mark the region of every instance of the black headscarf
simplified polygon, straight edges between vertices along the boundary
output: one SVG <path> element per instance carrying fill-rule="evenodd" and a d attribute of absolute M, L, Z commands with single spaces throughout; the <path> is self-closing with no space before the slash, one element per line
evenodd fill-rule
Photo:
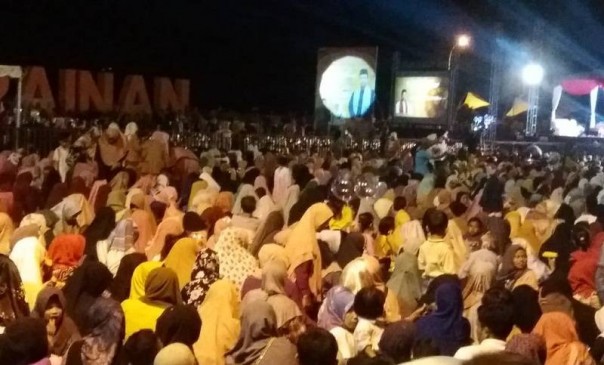
<path fill-rule="evenodd" d="M 362 233 L 355 232 L 347 235 L 348 236 L 343 237 L 336 255 L 336 260 L 338 264 L 342 269 L 350 262 L 356 258 L 361 256 L 363 253 L 365 242 L 365 238 Z"/>
<path fill-rule="evenodd" d="M 173 343 L 181 343 L 191 347 L 198 340 L 202 324 L 201 319 L 195 307 L 187 305 L 176 305 L 167 308 L 157 320 L 155 331 L 162 343 L 164 347 Z"/>
<path fill-rule="evenodd" d="M 5 326 L 18 319 L 29 315 L 29 308 L 26 302 L 22 282 L 17 268 L 13 262 L 7 256 L 0 254 L 0 325 Z"/>
<path fill-rule="evenodd" d="M 107 239 L 115 227 L 116 226 L 115 211 L 110 207 L 102 207 L 96 214 L 94 219 L 88 228 L 85 230 L 84 235 L 86 239 L 85 254 L 87 259 L 97 260 L 97 249 L 96 251 L 97 242 Z"/>
<path fill-rule="evenodd" d="M 48 343 L 46 327 L 44 321 L 36 318 L 25 317 L 17 320 L 7 326 L 3 335 L 0 335 L 0 364 L 23 365 L 29 365 L 48 357 Z"/>
<path fill-rule="evenodd" d="M 561 204 L 554 217 L 555 219 L 559 219 L 564 221 L 564 223 L 569 224 L 567 225 L 573 226 L 575 221 L 575 217 L 573 209 L 568 205 L 563 203 L 564 204 Z"/>
<path fill-rule="evenodd" d="M 112 298 L 119 302 L 126 300 L 129 296 L 131 285 L 131 280 L 135 269 L 142 263 L 147 261 L 146 255 L 141 253 L 133 253 L 126 255 L 121 259 L 120 264 L 115 277 L 109 288 L 112 295 Z"/>
<path fill-rule="evenodd" d="M 513 306 L 514 304 L 515 319 L 514 324 L 524 333 L 531 333 L 534 327 L 540 318 L 542 313 L 539 303 L 539 293 L 528 285 L 522 285 L 515 288 L 512 292 Z"/>
<path fill-rule="evenodd" d="M 292 207 L 290 211 L 288 220 L 287 224 L 291 225 L 299 221 L 303 215 L 309 207 L 316 203 L 323 202 L 327 197 L 327 191 L 325 186 L 317 186 L 317 187 L 304 191 L 300 196 L 298 200 Z"/>
<path fill-rule="evenodd" d="M 551 236 L 544 242 L 539 251 L 539 257 L 543 262 L 547 263 L 547 258 L 543 257 L 544 252 L 553 252 L 557 253 L 556 264 L 556 271 L 560 271 L 567 274 L 570 267 L 570 255 L 573 250 L 572 231 L 573 226 L 563 222 L 563 223 L 558 224 Z"/>
<path fill-rule="evenodd" d="M 107 267 L 99 262 L 91 261 L 87 261 L 75 270 L 73 274 L 67 281 L 63 291 L 67 300 L 66 311 L 68 315 L 72 318 L 81 331 L 84 327 L 86 316 L 86 312 L 90 307 L 94 303 L 110 285 L 113 278 L 111 273 Z"/>

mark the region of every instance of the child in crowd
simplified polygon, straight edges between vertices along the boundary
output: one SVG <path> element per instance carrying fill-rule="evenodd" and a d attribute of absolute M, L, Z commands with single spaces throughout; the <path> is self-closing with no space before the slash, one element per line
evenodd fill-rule
<path fill-rule="evenodd" d="M 384 315 L 385 294 L 377 288 L 372 286 L 363 288 L 356 294 L 353 307 L 355 312 L 358 317 L 358 322 L 353 333 L 357 352 L 365 352 L 373 357 L 379 349 L 379 343 L 384 329 L 380 324 L 380 320 Z"/>

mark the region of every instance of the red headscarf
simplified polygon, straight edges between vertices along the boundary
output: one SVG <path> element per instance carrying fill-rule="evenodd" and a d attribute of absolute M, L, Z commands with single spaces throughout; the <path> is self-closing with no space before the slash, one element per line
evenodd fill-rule
<path fill-rule="evenodd" d="M 74 267 L 78 265 L 83 256 L 85 247 L 85 237 L 79 234 L 62 234 L 55 237 L 51 243 L 48 250 L 48 256 L 52 262 L 53 267 L 58 265 L 61 266 Z"/>

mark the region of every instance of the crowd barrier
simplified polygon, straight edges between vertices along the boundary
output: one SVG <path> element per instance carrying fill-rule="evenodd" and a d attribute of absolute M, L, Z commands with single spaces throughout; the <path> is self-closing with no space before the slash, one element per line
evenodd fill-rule
<path fill-rule="evenodd" d="M 198 132 L 186 133 L 175 132 L 171 134 L 171 143 L 186 147 L 197 153 L 213 148 L 229 151 L 233 148 L 246 150 L 254 146 L 261 150 L 269 150 L 281 153 L 295 153 L 315 151 L 321 153 L 331 150 L 335 142 L 332 138 L 324 136 L 296 136 L 272 135 L 247 135 L 241 140 L 235 141 L 228 131 L 224 133 L 207 134 Z M 596 139 L 573 139 L 560 141 L 495 141 L 487 146 L 481 146 L 488 152 L 495 150 L 504 150 L 510 153 L 521 155 L 530 149 L 534 149 L 537 145 L 543 153 L 556 152 L 563 154 L 581 155 L 585 156 L 596 155 L 604 156 L 604 143 Z M 3 149 L 11 149 L 16 146 L 23 147 L 32 147 L 44 156 L 58 146 L 60 137 L 64 131 L 60 129 L 40 126 L 26 126 L 18 129 L 13 127 L 5 128 L 0 128 L 0 145 Z M 364 139 L 348 137 L 338 141 L 340 147 L 344 149 L 365 152 L 380 153 L 384 151 L 383 145 L 384 141 L 378 138 Z M 421 140 L 401 138 L 399 142 L 404 149 L 410 149 Z M 455 153 L 464 145 L 460 142 L 450 141 L 449 146 L 449 152 Z"/>

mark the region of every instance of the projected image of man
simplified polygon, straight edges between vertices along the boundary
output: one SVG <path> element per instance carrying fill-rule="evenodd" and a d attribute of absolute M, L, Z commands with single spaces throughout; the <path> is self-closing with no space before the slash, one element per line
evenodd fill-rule
<path fill-rule="evenodd" d="M 367 112 L 373 103 L 375 99 L 375 92 L 369 84 L 369 75 L 367 69 L 361 69 L 359 73 L 359 88 L 353 91 L 349 103 L 349 112 L 351 118 L 360 117 L 364 116 Z"/>
<path fill-rule="evenodd" d="M 400 98 L 395 107 L 396 113 L 396 115 L 403 116 L 407 116 L 411 115 L 409 102 L 406 95 L 408 90 L 404 89 L 401 92 Z"/>

